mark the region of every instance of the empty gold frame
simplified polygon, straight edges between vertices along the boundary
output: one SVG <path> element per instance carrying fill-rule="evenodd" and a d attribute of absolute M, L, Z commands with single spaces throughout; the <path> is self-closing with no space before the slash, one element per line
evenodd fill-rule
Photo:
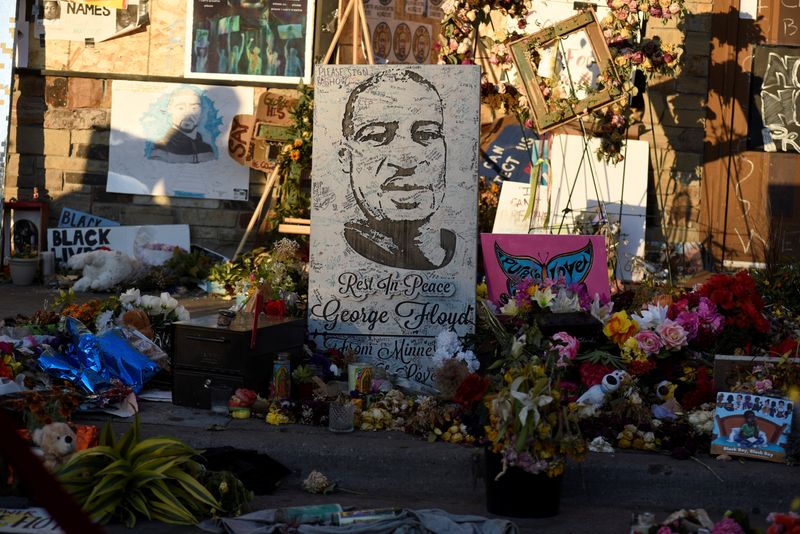
<path fill-rule="evenodd" d="M 588 10 L 511 43 L 510 50 L 529 102 L 534 126 L 539 134 L 574 120 L 585 113 L 619 100 L 624 96 L 607 44 L 593 10 Z M 605 83 L 598 85 L 601 76 Z"/>

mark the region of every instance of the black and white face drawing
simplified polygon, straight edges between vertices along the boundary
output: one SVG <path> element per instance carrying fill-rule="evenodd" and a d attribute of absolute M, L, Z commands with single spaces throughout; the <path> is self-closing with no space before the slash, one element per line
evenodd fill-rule
<path fill-rule="evenodd" d="M 348 179 L 351 193 L 366 220 L 346 225 L 345 236 L 352 248 L 364 257 L 385 265 L 413 269 L 437 269 L 450 261 L 455 245 L 455 234 L 443 228 L 429 252 L 420 247 L 420 230 L 440 208 L 444 199 L 446 182 L 447 144 L 444 134 L 443 103 L 436 87 L 417 73 L 407 70 L 388 70 L 373 76 L 357 86 L 349 95 L 342 121 L 342 141 L 339 155 L 342 168 Z M 415 84 L 414 91 L 417 95 L 413 109 L 409 109 L 408 102 L 397 97 L 409 90 L 409 84 Z"/>

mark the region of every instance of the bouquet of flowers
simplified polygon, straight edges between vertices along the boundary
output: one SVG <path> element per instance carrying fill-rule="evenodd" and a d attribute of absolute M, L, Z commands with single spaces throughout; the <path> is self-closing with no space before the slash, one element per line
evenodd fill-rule
<path fill-rule="evenodd" d="M 159 296 L 149 295 L 142 295 L 138 289 L 134 288 L 122 293 L 116 300 L 119 305 L 108 308 L 97 316 L 95 323 L 97 334 L 102 333 L 118 324 L 128 324 L 149 335 L 152 339 L 152 331 L 161 329 L 172 322 L 189 320 L 190 316 L 189 312 L 174 298 L 168 292 L 162 292 Z"/>
<path fill-rule="evenodd" d="M 579 460 L 584 457 L 587 447 L 578 427 L 578 414 L 575 404 L 568 402 L 573 389 L 563 380 L 568 370 L 573 366 L 579 350 L 579 340 L 565 332 L 558 332 L 545 339 L 537 321 L 537 316 L 549 313 L 581 310 L 581 299 L 591 308 L 585 288 L 567 288 L 562 284 L 544 283 L 538 286 L 524 280 L 517 288 L 515 295 L 501 310 L 509 316 L 496 318 L 489 303 L 483 302 L 481 309 L 482 321 L 494 335 L 497 342 L 498 358 L 490 368 L 494 381 L 486 398 L 486 404 L 489 411 L 489 423 L 485 429 L 491 452 L 501 455 L 503 474 L 511 465 L 533 474 L 544 473 L 552 478 L 563 473 L 567 458 Z M 600 313 L 599 296 L 596 311 Z"/>

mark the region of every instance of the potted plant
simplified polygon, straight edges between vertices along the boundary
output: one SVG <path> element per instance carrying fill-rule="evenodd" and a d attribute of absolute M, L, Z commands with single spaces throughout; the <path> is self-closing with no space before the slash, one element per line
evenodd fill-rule
<path fill-rule="evenodd" d="M 36 276 L 38 270 L 39 260 L 38 251 L 31 248 L 28 244 L 23 250 L 14 252 L 9 259 L 10 272 L 13 285 L 27 286 L 32 284 Z"/>
<path fill-rule="evenodd" d="M 489 369 L 493 382 L 485 399 L 489 414 L 489 423 L 485 427 L 488 444 L 486 451 L 486 491 L 488 512 L 500 515 L 523 517 L 548 517 L 558 514 L 561 483 L 567 459 L 582 460 L 588 447 L 578 428 L 578 413 L 563 389 L 562 380 L 577 356 L 579 345 L 577 339 L 562 331 L 549 336 L 543 335 L 535 316 L 541 313 L 548 313 L 546 305 L 533 306 L 513 317 L 496 317 L 488 305 L 481 306 L 482 324 L 487 327 L 495 341 L 497 358 Z"/>
<path fill-rule="evenodd" d="M 292 378 L 295 383 L 298 396 L 300 400 L 308 400 L 312 398 L 314 386 L 313 379 L 315 375 L 310 366 L 303 364 L 295 368 L 292 372 Z"/>

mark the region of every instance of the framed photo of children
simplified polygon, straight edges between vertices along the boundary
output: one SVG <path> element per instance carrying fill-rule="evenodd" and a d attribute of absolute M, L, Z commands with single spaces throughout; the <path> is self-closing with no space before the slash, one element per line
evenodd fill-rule
<path fill-rule="evenodd" d="M 785 448 L 792 425 L 793 403 L 790 399 L 763 396 L 741 391 L 737 392 L 718 392 L 714 421 L 713 440 L 711 444 L 711 453 L 762 459 L 777 462 L 785 462 Z"/>
<path fill-rule="evenodd" d="M 188 18 L 185 49 L 185 75 L 192 78 L 252 81 L 290 84 L 309 83 L 310 79 L 313 53 L 314 0 L 187 0 L 187 12 Z"/>

